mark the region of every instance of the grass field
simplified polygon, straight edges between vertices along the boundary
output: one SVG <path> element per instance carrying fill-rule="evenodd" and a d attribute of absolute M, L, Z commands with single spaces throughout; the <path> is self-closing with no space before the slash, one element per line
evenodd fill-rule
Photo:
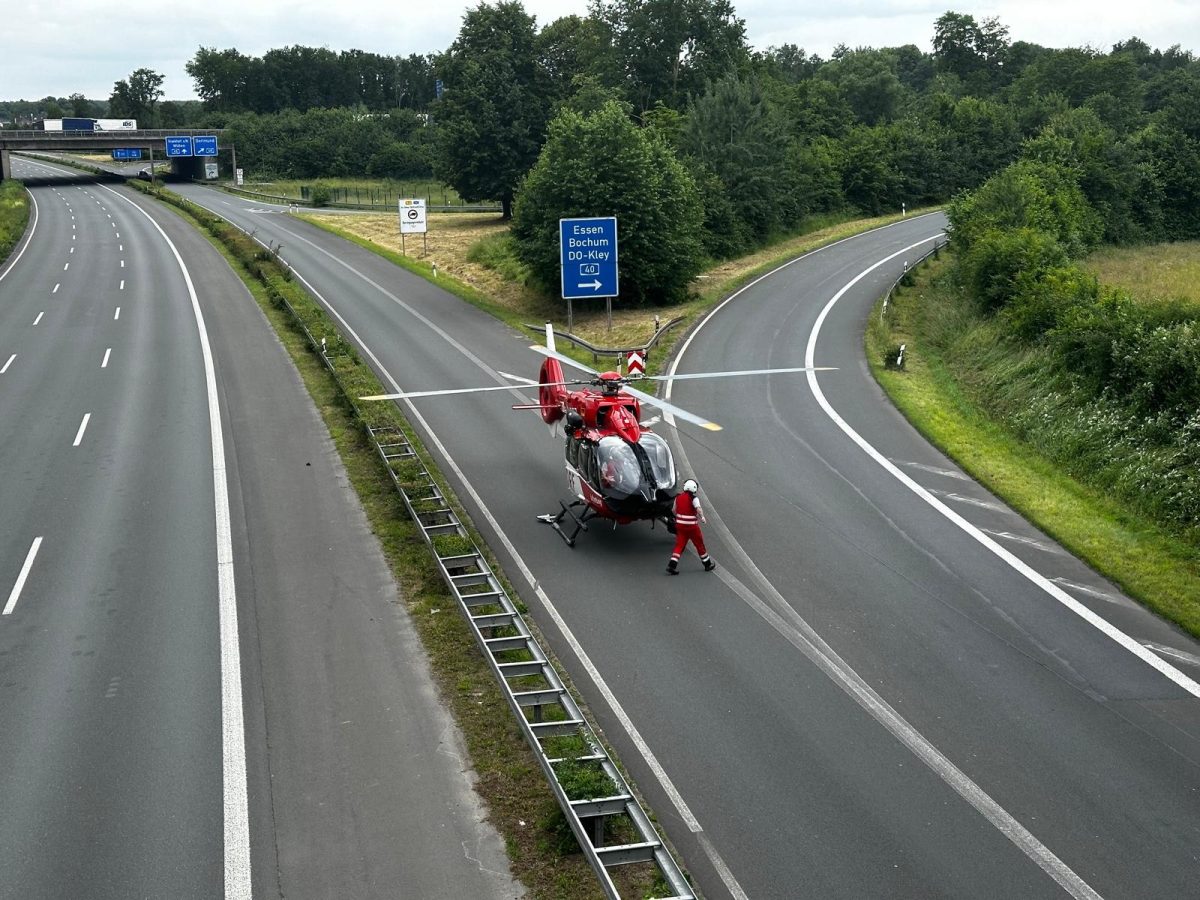
<path fill-rule="evenodd" d="M 1084 261 L 1085 268 L 1097 275 L 1101 282 L 1122 288 L 1139 300 L 1150 302 L 1183 298 L 1200 305 L 1200 240 L 1156 245 L 1149 247 L 1124 247 L 1106 248 L 1093 254 Z"/>

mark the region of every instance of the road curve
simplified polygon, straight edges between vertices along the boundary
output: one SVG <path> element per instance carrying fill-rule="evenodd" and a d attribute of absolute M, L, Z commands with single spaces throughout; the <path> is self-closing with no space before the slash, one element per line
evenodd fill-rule
<path fill-rule="evenodd" d="M 709 533 L 719 573 L 705 576 L 693 559 L 677 580 L 660 575 L 670 544 L 661 531 L 592 529 L 572 552 L 533 519 L 562 496 L 560 442 L 492 396 L 418 401 L 410 408 L 459 489 L 707 896 L 1088 897 L 1188 896 L 1197 874 L 1197 699 L 1089 623 L 914 493 L 846 436 L 802 377 L 767 381 L 680 382 L 674 400 L 725 425 L 719 434 L 679 432 L 681 459 L 698 478 L 715 514 Z M 870 301 L 941 231 L 941 219 L 920 217 L 827 248 L 754 285 L 700 331 L 682 362 L 697 369 L 803 365 L 813 326 L 833 296 L 814 350 L 817 364 L 840 366 L 816 382 L 830 406 L 897 468 L 911 472 L 1061 584 L 1079 584 L 1081 596 L 1138 642 L 1160 644 L 1200 659 L 1196 646 L 1140 611 L 983 492 L 915 436 L 880 396 L 862 361 L 861 330 Z M 285 249 L 283 254 L 344 323 L 387 379 L 407 390 L 504 382 L 496 373 L 534 371 L 527 338 L 372 255 L 274 211 L 199 188 L 183 193 Z"/>

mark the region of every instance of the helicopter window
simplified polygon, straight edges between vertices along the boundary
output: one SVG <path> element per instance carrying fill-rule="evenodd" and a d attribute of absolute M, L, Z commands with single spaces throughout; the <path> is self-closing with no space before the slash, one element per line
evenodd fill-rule
<path fill-rule="evenodd" d="M 572 466 L 579 467 L 579 449 L 580 441 L 574 434 L 567 436 L 566 443 L 566 459 Z"/>
<path fill-rule="evenodd" d="M 656 483 L 657 488 L 664 490 L 671 490 L 675 487 L 676 475 L 672 455 L 668 444 L 663 438 L 650 432 L 643 432 L 638 443 L 645 452 L 650 464 Z"/>
<path fill-rule="evenodd" d="M 586 442 L 581 442 L 578 449 L 576 466 L 584 478 L 591 483 L 596 483 L 599 479 L 596 455 L 596 445 Z"/>
<path fill-rule="evenodd" d="M 641 470 L 632 447 L 618 437 L 610 436 L 601 439 L 597 445 L 597 458 L 601 486 L 620 494 L 631 494 L 639 490 L 641 482 Z"/>

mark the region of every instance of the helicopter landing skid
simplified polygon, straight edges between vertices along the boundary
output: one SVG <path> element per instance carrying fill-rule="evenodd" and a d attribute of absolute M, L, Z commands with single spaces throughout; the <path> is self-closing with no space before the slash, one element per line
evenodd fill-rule
<path fill-rule="evenodd" d="M 579 532 L 588 530 L 586 522 L 590 519 L 595 517 L 595 513 L 584 501 L 576 500 L 569 505 L 565 504 L 560 500 L 560 512 L 556 514 L 544 514 L 536 516 L 538 520 L 551 526 L 559 535 L 569 547 L 574 547 L 576 538 Z M 569 537 L 562 528 L 561 523 L 566 516 L 570 517 L 575 526 Z M 584 511 L 578 518 L 572 510 L 578 506 L 586 506 Z"/>

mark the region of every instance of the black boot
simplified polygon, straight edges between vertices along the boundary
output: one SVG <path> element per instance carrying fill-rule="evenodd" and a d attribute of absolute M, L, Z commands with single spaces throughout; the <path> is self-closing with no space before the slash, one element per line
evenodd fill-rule
<path fill-rule="evenodd" d="M 668 562 L 666 570 L 666 574 L 671 575 L 678 575 L 677 564 L 677 560 L 672 559 Z"/>
<path fill-rule="evenodd" d="M 715 561 L 714 563 L 711 558 L 703 561 L 704 569 L 706 572 L 710 572 L 716 569 Z"/>

